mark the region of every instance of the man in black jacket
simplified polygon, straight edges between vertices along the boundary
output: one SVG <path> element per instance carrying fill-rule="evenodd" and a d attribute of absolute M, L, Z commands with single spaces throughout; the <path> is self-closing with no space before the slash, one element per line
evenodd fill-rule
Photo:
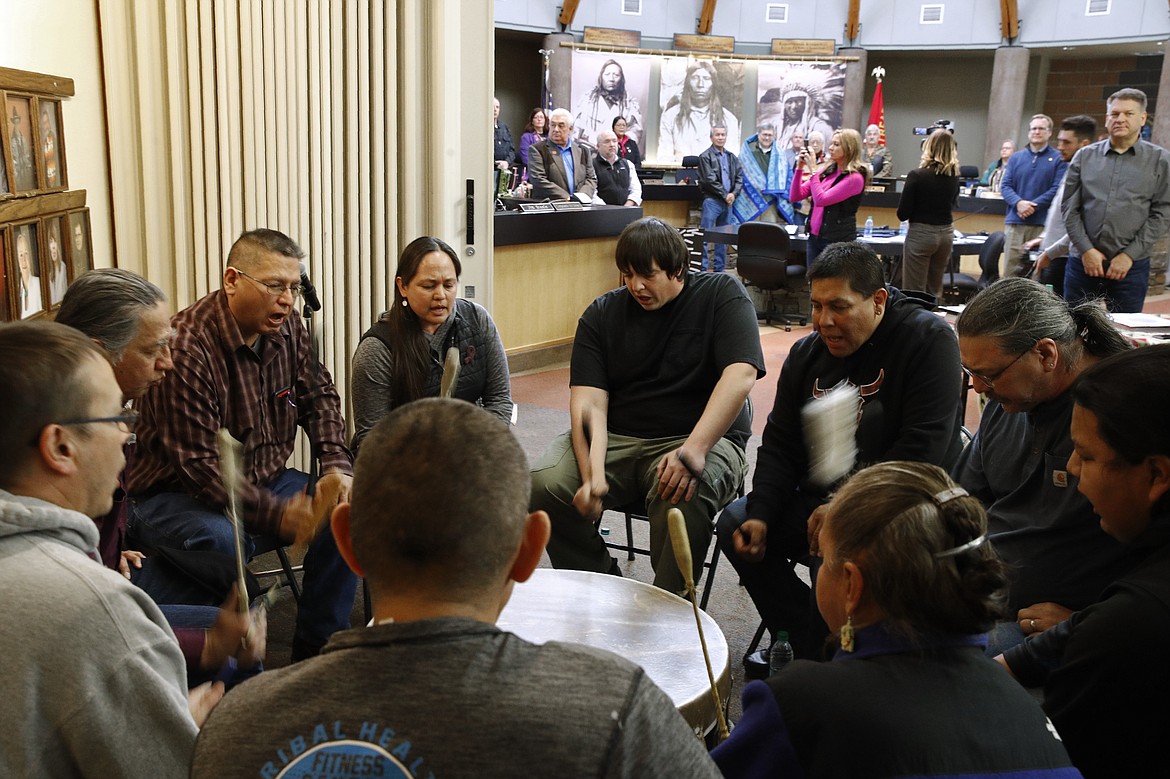
<path fill-rule="evenodd" d="M 859 390 L 854 470 L 886 460 L 914 460 L 949 467 L 961 453 L 961 371 L 957 339 L 951 327 L 916 299 L 886 285 L 877 255 L 862 245 L 852 242 L 831 244 L 809 268 L 814 333 L 795 343 L 780 373 L 774 407 L 768 417 L 759 449 L 751 494 L 729 505 L 719 518 L 717 531 L 721 549 L 733 564 L 770 631 L 787 630 L 798 656 L 817 657 L 826 629 L 811 609 L 809 588 L 795 573 L 792 566 L 819 552 L 816 538 L 825 502 L 836 484 L 816 484 L 810 477 L 810 448 L 802 422 L 802 411 L 845 382 Z"/>
<path fill-rule="evenodd" d="M 716 226 L 722 226 L 728 223 L 732 206 L 742 187 L 742 171 L 738 160 L 734 154 L 724 148 L 727 137 L 727 127 L 720 125 L 712 125 L 710 135 L 712 145 L 699 156 L 699 185 L 704 197 L 702 204 L 701 227 L 705 229 Z M 702 242 L 702 269 L 724 272 L 726 257 L 726 245 L 721 243 L 715 246 L 713 265 L 709 267 L 707 244 Z"/>

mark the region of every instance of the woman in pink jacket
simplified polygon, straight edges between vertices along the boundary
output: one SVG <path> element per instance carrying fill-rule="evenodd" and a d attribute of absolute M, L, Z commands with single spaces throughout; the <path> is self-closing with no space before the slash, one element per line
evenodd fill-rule
<path fill-rule="evenodd" d="M 861 160 L 861 136 L 856 130 L 842 129 L 833 133 L 829 146 L 827 163 L 814 169 L 810 150 L 806 147 L 798 154 L 796 175 L 792 177 L 789 198 L 794 204 L 811 197 L 812 211 L 808 224 L 807 263 L 811 264 L 824 248 L 831 243 L 856 240 L 856 214 L 868 176 L 868 167 Z"/>

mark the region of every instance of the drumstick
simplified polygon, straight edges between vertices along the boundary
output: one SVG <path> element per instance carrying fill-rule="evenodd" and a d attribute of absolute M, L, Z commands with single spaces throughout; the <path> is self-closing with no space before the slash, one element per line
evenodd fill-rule
<path fill-rule="evenodd" d="M 675 559 L 686 585 L 687 592 L 692 603 L 707 672 L 716 709 L 720 742 L 730 736 L 716 682 L 705 639 L 695 591 L 693 571 L 693 560 L 690 548 L 689 537 L 683 513 L 678 508 L 670 508 L 667 514 L 668 527 Z"/>
<path fill-rule="evenodd" d="M 460 369 L 460 355 L 459 351 L 455 346 L 447 350 L 441 379 L 440 398 L 451 398 L 453 394 Z"/>
<path fill-rule="evenodd" d="M 227 429 L 221 428 L 217 433 L 221 475 L 227 496 L 227 516 L 232 525 L 236 550 L 238 603 L 241 614 L 246 615 L 248 611 L 248 601 L 245 574 L 243 532 L 238 513 L 238 494 L 242 472 L 242 445 L 233 438 Z"/>
<path fill-rule="evenodd" d="M 824 487 L 829 487 L 850 472 L 854 466 L 857 454 L 856 438 L 860 416 L 861 398 L 857 386 L 843 382 L 818 397 L 808 402 L 802 410 L 802 420 L 809 458 L 809 480 L 814 484 Z"/>

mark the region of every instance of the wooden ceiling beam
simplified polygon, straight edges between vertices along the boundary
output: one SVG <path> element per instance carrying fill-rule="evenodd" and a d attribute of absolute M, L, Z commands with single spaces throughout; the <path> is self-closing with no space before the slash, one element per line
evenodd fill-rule
<path fill-rule="evenodd" d="M 704 0 L 698 27 L 697 32 L 700 34 L 710 34 L 716 5 L 718 0 Z"/>
<path fill-rule="evenodd" d="M 852 43 L 859 37 L 859 30 L 860 26 L 859 22 L 860 0 L 849 0 L 848 14 L 847 15 L 845 36 L 846 40 Z"/>
<path fill-rule="evenodd" d="M 561 12 L 559 19 L 559 23 L 565 28 L 569 27 L 572 23 L 579 5 L 580 0 L 563 0 Z"/>
<path fill-rule="evenodd" d="M 1018 0 L 1000 0 L 1001 14 L 1001 26 L 1004 37 L 1013 40 L 1018 37 L 1019 31 L 1019 17 Z"/>

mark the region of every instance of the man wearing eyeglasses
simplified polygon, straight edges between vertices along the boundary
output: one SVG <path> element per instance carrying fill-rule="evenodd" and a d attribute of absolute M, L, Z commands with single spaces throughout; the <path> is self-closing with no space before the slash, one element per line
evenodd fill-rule
<path fill-rule="evenodd" d="M 172 349 L 173 371 L 142 397 L 137 458 L 128 471 L 128 486 L 137 506 L 130 537 L 141 546 L 212 550 L 234 555 L 233 532 L 224 512 L 227 502 L 217 444 L 217 430 L 225 427 L 244 447 L 239 503 L 246 531 L 246 555 L 292 542 L 302 528 L 314 528 L 333 501 L 347 500 L 352 479 L 352 457 L 345 445 L 345 427 L 333 379 L 311 352 L 308 335 L 295 308 L 299 292 L 301 249 L 291 238 L 275 230 L 259 229 L 244 233 L 230 249 L 222 287 L 175 316 L 173 324 L 178 333 Z M 314 656 L 334 631 L 347 627 L 357 581 L 340 557 L 329 533 L 318 533 L 305 555 L 303 589 L 293 641 L 293 659 Z M 306 431 L 323 474 L 315 486 L 316 500 L 305 494 L 307 475 L 284 466 L 292 454 L 298 426 Z"/>
<path fill-rule="evenodd" d="M 1012 277 L 993 284 L 970 301 L 957 322 L 961 360 L 974 390 L 989 397 L 977 433 L 953 470 L 954 479 L 987 507 L 989 538 L 1010 569 L 1009 609 L 1015 620 L 999 624 L 990 634 L 989 654 L 995 656 L 1030 634 L 1052 628 L 1074 611 L 1095 602 L 1101 590 L 1131 567 L 1134 553 L 1102 531 L 1096 515 L 1066 467 L 1073 448 L 1070 431 L 1073 403 L 1070 389 L 1082 371 L 1098 360 L 1129 348 L 1098 305 L 1088 302 L 1072 307 L 1033 280 Z"/>
<path fill-rule="evenodd" d="M 1001 184 L 1001 192 L 1007 207 L 1005 222 L 1005 276 L 1016 276 L 1024 272 L 1026 253 L 1024 244 L 1040 236 L 1043 231 L 1046 216 L 1062 180 L 1067 166 L 1060 153 L 1049 144 L 1054 122 L 1048 115 L 1036 114 L 1029 121 L 1028 145 L 1015 153 L 1009 160 Z"/>
<path fill-rule="evenodd" d="M 199 688 L 189 702 L 183 656 L 160 610 L 143 591 L 97 562 L 98 530 L 92 519 L 109 511 L 123 461 L 122 451 L 133 421 L 124 415 L 122 394 L 105 354 L 83 334 L 60 323 L 41 321 L 0 325 L 0 394 L 6 406 L 0 420 L 0 592 L 4 593 L 3 628 L 0 632 L 0 720 L 0 772 L 7 776 L 184 776 L 199 725 L 222 693 L 222 686 Z"/>

